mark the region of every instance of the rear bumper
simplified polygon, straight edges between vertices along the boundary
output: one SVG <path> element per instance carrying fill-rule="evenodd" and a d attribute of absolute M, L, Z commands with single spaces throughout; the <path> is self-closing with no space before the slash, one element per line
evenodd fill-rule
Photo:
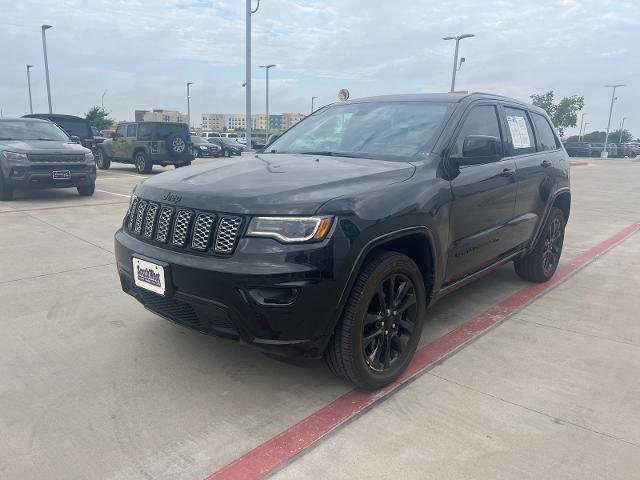
<path fill-rule="evenodd" d="M 63 188 L 89 185 L 95 183 L 96 177 L 96 169 L 94 163 L 89 164 L 85 163 L 63 164 L 56 165 L 52 164 L 40 165 L 42 164 L 26 164 L 23 162 L 2 162 L 1 167 L 3 176 L 6 182 L 17 188 Z M 69 178 L 54 178 L 53 171 L 62 172 L 69 171 Z"/>
<path fill-rule="evenodd" d="M 233 256 L 224 258 L 179 252 L 150 244 L 119 230 L 115 237 L 115 249 L 118 272 L 123 290 L 134 297 L 148 309 L 163 317 L 201 332 L 237 339 L 271 353 L 288 356 L 321 357 L 338 317 L 337 305 L 342 288 L 332 278 L 335 240 L 307 246 L 292 246 L 291 251 L 272 253 L 264 246 L 268 239 L 244 239 L 243 242 L 258 242 L 257 248 L 241 243 Z M 168 292 L 164 297 L 139 288 L 134 283 L 132 261 L 135 256 L 164 265 Z"/>

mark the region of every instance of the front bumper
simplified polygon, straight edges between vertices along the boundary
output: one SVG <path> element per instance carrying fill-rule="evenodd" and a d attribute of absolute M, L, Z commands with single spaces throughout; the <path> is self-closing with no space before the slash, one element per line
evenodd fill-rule
<path fill-rule="evenodd" d="M 233 255 L 224 257 L 171 250 L 143 241 L 121 229 L 115 235 L 115 249 L 118 271 L 123 290 L 137 299 L 148 309 L 159 315 L 175 322 L 203 332 L 237 339 L 272 353 L 289 356 L 320 357 L 324 350 L 339 316 L 338 303 L 342 285 L 338 285 L 333 275 L 337 261 L 334 252 L 343 250 L 340 238 L 334 238 L 317 244 L 295 245 L 281 245 L 270 239 L 241 238 Z M 167 293 L 164 297 L 136 287 L 133 277 L 132 260 L 134 256 L 165 265 L 166 271 Z"/>
<path fill-rule="evenodd" d="M 96 176 L 96 170 L 95 163 L 75 163 L 45 164 L 29 162 L 5 161 L 0 163 L 4 180 L 16 188 L 64 188 L 95 184 Z M 69 178 L 54 178 L 53 171 L 60 172 L 69 172 Z"/>

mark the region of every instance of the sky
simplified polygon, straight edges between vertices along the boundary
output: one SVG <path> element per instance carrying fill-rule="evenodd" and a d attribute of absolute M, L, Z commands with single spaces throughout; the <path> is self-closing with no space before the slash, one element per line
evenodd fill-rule
<path fill-rule="evenodd" d="M 439 1 L 413 0 L 263 0 L 257 13 L 252 16 L 253 71 L 252 114 L 265 112 L 265 80 L 260 64 L 278 64 L 270 73 L 270 113 L 293 112 L 309 113 L 312 95 L 319 97 L 315 107 L 337 101 L 338 90 L 346 87 L 354 98 L 393 93 L 447 92 L 450 87 L 454 42 L 441 40 L 445 36 L 473 33 L 477 36 L 460 42 L 460 55 L 467 58 L 457 76 L 456 89 L 496 93 L 528 101 L 531 94 L 554 90 L 556 96 L 584 95 L 587 130 L 606 130 L 611 91 L 605 84 L 627 84 L 618 91 L 611 124 L 616 129 L 623 117 L 629 117 L 625 123 L 635 136 L 640 135 L 640 62 L 636 61 L 640 39 L 640 6 L 635 1 L 583 0 L 488 1 L 473 0 Z M 3 69 L 0 78 L 0 108 L 5 119 L 29 113 L 26 64 L 31 64 L 34 112 L 48 111 L 40 24 L 54 25 L 47 32 L 53 111 L 82 116 L 92 105 L 99 105 L 104 91 L 104 106 L 116 120 L 133 120 L 135 109 L 162 108 L 186 112 L 186 82 L 191 82 L 191 122 L 199 127 L 202 113 L 239 113 L 245 111 L 245 0 L 0 0 L 0 49 Z"/>

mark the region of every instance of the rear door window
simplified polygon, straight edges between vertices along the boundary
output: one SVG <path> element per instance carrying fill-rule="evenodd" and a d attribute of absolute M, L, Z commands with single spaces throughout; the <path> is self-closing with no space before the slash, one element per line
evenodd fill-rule
<path fill-rule="evenodd" d="M 548 121 L 544 116 L 531 112 L 531 116 L 536 130 L 536 144 L 538 151 L 543 151 L 554 150 L 559 148 L 553 131 Z M 585 146 L 585 143 L 575 143 L 574 146 Z"/>
<path fill-rule="evenodd" d="M 535 138 L 529 118 L 525 110 L 509 107 L 505 107 L 505 112 L 509 134 L 511 141 L 514 155 L 520 155 L 532 153 L 536 152 L 535 143 Z"/>

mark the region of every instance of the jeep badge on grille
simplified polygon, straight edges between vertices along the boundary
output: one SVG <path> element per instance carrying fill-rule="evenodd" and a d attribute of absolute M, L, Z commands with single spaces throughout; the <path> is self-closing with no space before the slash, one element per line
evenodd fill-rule
<path fill-rule="evenodd" d="M 181 196 L 171 192 L 167 192 L 163 197 L 163 200 L 168 202 L 170 203 L 177 204 L 181 201 L 182 197 Z"/>

